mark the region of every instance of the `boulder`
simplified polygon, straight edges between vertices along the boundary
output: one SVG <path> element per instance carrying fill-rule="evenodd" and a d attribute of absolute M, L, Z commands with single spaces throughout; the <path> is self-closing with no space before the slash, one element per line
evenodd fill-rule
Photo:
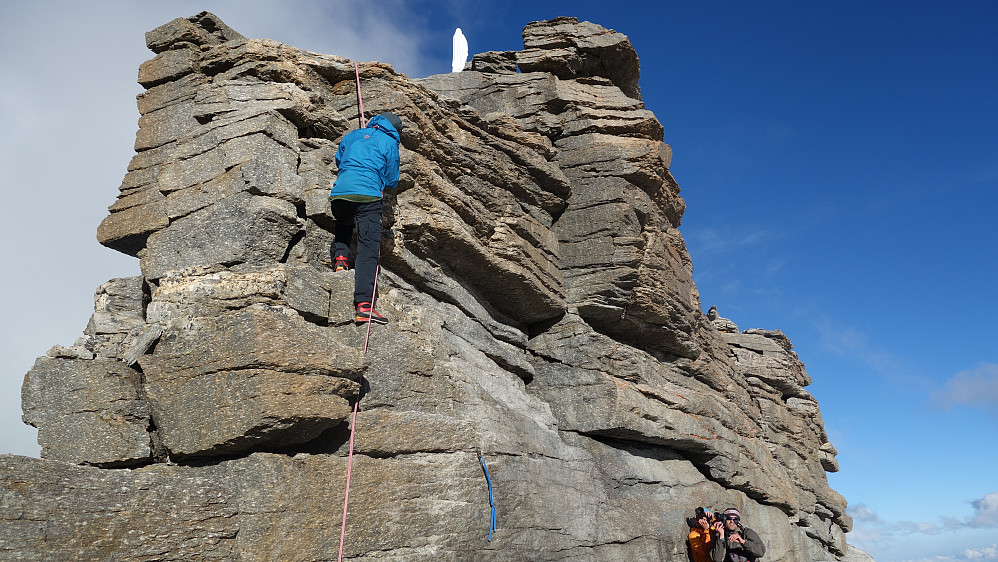
<path fill-rule="evenodd" d="M 22 389 L 23 420 L 28 424 L 39 429 L 38 437 L 42 458 L 73 463 L 103 466 L 126 466 L 147 462 L 153 453 L 149 433 L 150 405 L 144 398 L 140 373 L 117 361 L 105 359 L 85 360 L 41 357 L 26 375 Z"/>
<path fill-rule="evenodd" d="M 524 28 L 523 35 L 525 50 L 519 53 L 516 61 L 523 72 L 548 72 L 561 78 L 576 76 L 601 76 L 609 79 L 628 96 L 640 99 L 640 90 L 638 86 L 639 64 L 637 55 L 626 36 L 590 22 L 582 22 L 572 17 L 560 17 L 547 21 L 533 22 Z"/>

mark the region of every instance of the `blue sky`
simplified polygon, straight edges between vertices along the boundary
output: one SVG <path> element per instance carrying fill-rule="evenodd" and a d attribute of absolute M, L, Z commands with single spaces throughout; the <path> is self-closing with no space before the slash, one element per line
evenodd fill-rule
<path fill-rule="evenodd" d="M 0 185 L 5 201 L 1 223 L 5 269 L 1 288 L 7 299 L 1 339 L 6 360 L 0 372 L 0 452 L 37 455 L 34 431 L 20 424 L 18 391 L 24 372 L 53 344 L 70 345 L 91 315 L 93 289 L 109 278 L 139 274 L 137 261 L 98 246 L 94 236 L 130 160 L 136 123 L 137 65 L 152 56 L 144 47 L 143 33 L 171 19 L 210 9 L 244 36 L 273 38 L 305 49 L 391 63 L 412 78 L 449 71 L 452 30 L 461 26 L 473 52 L 522 48 L 521 29 L 527 22 L 569 14 L 627 34 L 641 58 L 643 100 L 663 124 L 674 154 L 672 171 L 689 206 L 681 229 L 689 247 L 704 307 L 715 305 L 742 328 L 780 329 L 790 337 L 806 365 L 842 469 L 829 480 L 849 501 L 857 526 L 848 539 L 881 560 L 998 560 L 998 449 L 993 435 L 998 416 L 998 315 L 995 207 L 998 195 L 998 2 L 595 2 L 386 2 L 208 1 L 167 3 L 103 2 L 90 6 L 74 2 L 4 3 L 0 8 L 0 123 Z"/>

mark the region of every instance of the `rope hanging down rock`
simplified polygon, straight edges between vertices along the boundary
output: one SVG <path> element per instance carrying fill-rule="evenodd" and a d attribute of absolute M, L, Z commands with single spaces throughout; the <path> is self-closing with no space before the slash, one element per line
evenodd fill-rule
<path fill-rule="evenodd" d="M 348 463 L 345 490 L 344 501 L 339 548 L 338 561 L 342 562 L 345 538 L 347 510 L 352 469 L 352 462 L 354 443 L 354 430 L 356 423 L 356 418 L 360 397 L 359 393 L 354 406 L 350 427 L 351 429 L 349 443 Z M 360 381 L 362 386 L 363 381 L 361 377 Z"/>
<path fill-rule="evenodd" d="M 364 112 L 363 104 L 360 85 L 359 72 L 358 64 L 354 60 L 356 83 L 357 95 L 359 108 L 360 124 L 361 129 L 366 127 L 366 120 Z"/>
<path fill-rule="evenodd" d="M 338 562 L 342 562 L 345 542 L 346 523 L 349 500 L 349 495 L 352 472 L 352 464 L 357 413 L 361 396 L 359 392 L 351 415 L 347 473 L 346 477 L 340 539 L 339 545 Z M 484 458 L 479 451 L 478 457 L 486 477 L 489 495 L 489 500 L 491 511 L 491 516 L 488 539 L 491 543 L 493 533 L 496 529 L 496 511 L 491 480 Z M 377 263 L 372 298 L 366 330 L 363 353 L 367 354 L 370 333 L 377 292 L 377 284 L 380 271 L 380 250 Z M 366 119 L 364 113 L 358 66 L 354 61 L 358 103 L 361 129 L 366 127 Z M 363 388 L 363 376 L 358 381 Z"/>
<path fill-rule="evenodd" d="M 357 413 L 361 396 L 358 392 L 351 417 L 347 473 L 345 487 L 343 513 L 342 512 L 341 535 L 339 545 L 338 562 L 342 562 L 345 540 L 346 524 L 352 468 L 352 463 Z M 377 279 L 380 268 L 380 250 L 379 253 L 379 261 L 376 271 L 375 280 L 366 333 L 364 348 L 364 354 L 367 353 L 371 322 L 374 311 L 374 304 L 377 287 Z M 360 124 L 361 128 L 367 127 L 364 113 L 358 66 L 356 61 L 354 61 Z M 363 386 L 363 374 L 359 379 L 361 390 Z"/>

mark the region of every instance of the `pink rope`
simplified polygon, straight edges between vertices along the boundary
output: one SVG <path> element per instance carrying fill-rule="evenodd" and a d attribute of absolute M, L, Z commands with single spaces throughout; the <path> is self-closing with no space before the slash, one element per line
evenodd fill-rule
<path fill-rule="evenodd" d="M 351 430 L 349 443 L 348 466 L 345 489 L 344 505 L 343 509 L 340 540 L 339 547 L 338 561 L 342 562 L 345 538 L 347 510 L 352 469 L 352 460 L 354 445 L 354 431 L 356 423 L 356 417 L 360 398 L 359 393 L 354 406 L 351 422 Z M 363 383 L 361 377 L 361 387 Z"/>
<path fill-rule="evenodd" d="M 355 68 L 356 81 L 358 102 L 359 103 L 360 117 L 361 128 L 366 127 L 366 119 L 364 113 L 361 91 L 358 66 L 356 61 L 354 62 Z"/>
<path fill-rule="evenodd" d="M 353 410 L 350 427 L 350 434 L 348 456 L 348 463 L 344 497 L 344 504 L 342 516 L 341 531 L 339 546 L 338 561 L 342 562 L 345 540 L 346 524 L 352 468 L 352 463 L 357 414 L 360 400 L 359 391 Z M 354 62 L 361 128 L 366 127 L 366 120 L 364 114 L 358 67 L 356 61 Z M 367 351 L 371 320 L 369 315 L 364 349 L 365 355 Z M 372 295 L 371 311 L 370 315 L 373 315 L 374 307 L 374 296 Z M 377 269 L 374 289 L 376 292 L 377 278 Z M 362 390 L 363 382 L 363 376 L 359 380 Z"/>
<path fill-rule="evenodd" d="M 352 461 L 354 446 L 354 440 L 356 425 L 356 417 L 360 399 L 359 393 L 354 407 L 350 425 L 351 429 L 350 435 L 348 457 L 348 467 L 345 487 L 344 504 L 341 527 L 341 533 L 339 549 L 338 561 L 342 562 L 343 551 L 345 540 L 346 523 L 350 484 L 352 472 Z M 376 299 L 377 283 L 380 270 L 380 263 L 376 268 L 376 275 L 373 290 L 372 298 L 367 325 L 364 349 L 364 354 L 367 353 L 371 325 L 374 312 L 374 303 Z M 362 388 L 363 382 L 363 376 L 359 379 Z"/>
<path fill-rule="evenodd" d="M 365 355 L 367 352 L 369 338 L 373 315 L 375 311 L 375 306 L 377 290 L 377 284 L 380 271 L 380 249 L 379 251 L 379 262 L 376 268 L 376 275 L 372 292 L 372 299 L 369 314 L 365 339 L 364 349 L 363 351 Z"/>

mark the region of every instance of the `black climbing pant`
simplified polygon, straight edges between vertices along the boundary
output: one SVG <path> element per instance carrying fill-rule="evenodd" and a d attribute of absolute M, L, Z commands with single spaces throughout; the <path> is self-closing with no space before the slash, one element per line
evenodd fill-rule
<path fill-rule="evenodd" d="M 383 204 L 382 200 L 361 203 L 334 198 L 331 202 L 332 213 L 335 219 L 335 230 L 332 248 L 333 259 L 348 256 L 354 229 L 357 228 L 357 255 L 354 266 L 355 274 L 354 303 L 373 302 L 373 293 L 380 248 Z"/>

